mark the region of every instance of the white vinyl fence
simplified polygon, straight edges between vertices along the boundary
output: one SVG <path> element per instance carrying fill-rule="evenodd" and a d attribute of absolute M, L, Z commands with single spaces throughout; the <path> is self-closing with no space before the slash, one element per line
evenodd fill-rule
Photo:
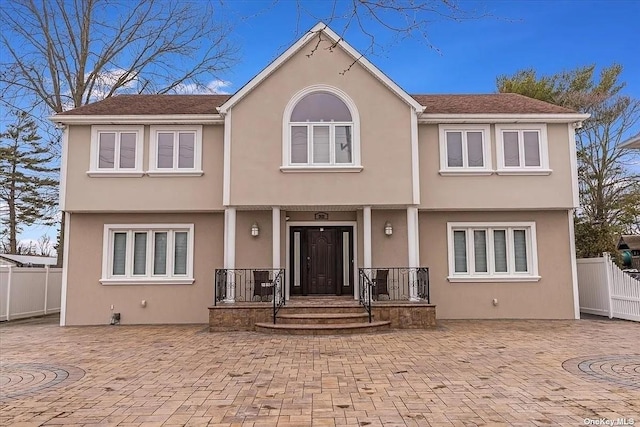
<path fill-rule="evenodd" d="M 0 321 L 4 321 L 53 313 L 60 312 L 62 269 L 58 268 L 35 268 L 3 266 L 0 269 Z"/>
<path fill-rule="evenodd" d="M 602 258 L 577 259 L 577 265 L 580 308 L 581 312 L 586 313 L 636 321 L 640 321 L 640 281 L 623 272 L 613 262 L 609 254 L 605 253 Z"/>

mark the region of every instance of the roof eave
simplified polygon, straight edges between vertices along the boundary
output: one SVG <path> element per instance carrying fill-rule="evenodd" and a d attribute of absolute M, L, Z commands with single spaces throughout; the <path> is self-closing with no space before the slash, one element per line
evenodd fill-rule
<path fill-rule="evenodd" d="M 622 143 L 620 145 L 621 148 L 638 149 L 640 149 L 640 134 L 637 135 Z"/>
<path fill-rule="evenodd" d="M 224 119 L 218 114 L 200 114 L 160 115 L 61 115 L 60 114 L 49 117 L 52 122 L 62 124 L 86 125 L 103 124 L 199 124 L 224 124 Z"/>
<path fill-rule="evenodd" d="M 424 112 L 418 119 L 419 123 L 515 123 L 565 123 L 580 122 L 589 118 L 590 114 L 572 113 L 555 113 L 551 114 L 547 113 L 510 114 L 467 113 L 458 113 L 454 114 L 446 113 L 428 113 Z"/>
<path fill-rule="evenodd" d="M 332 39 L 351 56 L 380 81 L 391 90 L 395 93 L 418 113 L 423 113 L 424 107 L 384 74 L 355 49 L 326 25 L 322 22 L 319 22 L 299 39 L 282 54 L 266 67 L 223 104 L 218 108 L 218 112 L 222 115 L 226 114 L 228 110 L 276 70 L 292 56 L 305 46 L 319 31 L 323 32 Z"/>

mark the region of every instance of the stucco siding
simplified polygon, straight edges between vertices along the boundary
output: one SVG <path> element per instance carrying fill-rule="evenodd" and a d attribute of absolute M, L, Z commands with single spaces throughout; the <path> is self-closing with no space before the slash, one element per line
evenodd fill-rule
<path fill-rule="evenodd" d="M 312 41 L 232 107 L 230 205 L 312 205 L 401 204 L 412 203 L 410 108 L 407 104 L 339 48 L 328 51 L 328 42 L 323 41 L 311 56 L 306 56 L 316 43 Z M 360 138 L 362 171 L 355 173 L 336 172 L 320 173 L 283 173 L 280 169 L 283 164 L 283 117 L 286 106 L 294 95 L 302 89 L 320 83 L 340 89 L 350 97 L 357 107 L 360 119 Z M 351 70 L 342 72 L 353 64 Z"/>
<path fill-rule="evenodd" d="M 528 209 L 571 208 L 573 203 L 569 134 L 567 124 L 547 124 L 549 162 L 549 166 L 552 171 L 549 175 L 525 175 L 511 176 L 494 174 L 487 176 L 476 175 L 470 176 L 440 176 L 440 153 L 438 125 L 433 125 L 419 125 L 419 148 L 420 170 L 421 202 L 420 208 L 429 209 L 458 209 L 475 210 L 498 209 Z M 495 125 L 491 125 L 491 154 L 493 170 L 497 169 L 498 161 L 497 157 Z"/>
<path fill-rule="evenodd" d="M 464 318 L 527 318 L 550 319 L 572 319 L 574 315 L 568 216 L 566 211 L 490 212 L 423 212 L 419 214 L 421 266 L 429 267 L 431 302 L 437 305 L 437 316 L 441 319 Z M 448 279 L 447 222 L 515 222 L 518 221 L 534 221 L 536 225 L 538 266 L 541 279 L 537 282 L 477 283 L 450 283 Z M 493 298 L 498 299 L 498 305 L 493 305 Z"/>
<path fill-rule="evenodd" d="M 108 324 L 113 312 L 121 313 L 121 324 L 196 323 L 206 323 L 208 319 L 207 306 L 213 302 L 213 284 L 214 270 L 223 266 L 223 214 L 218 213 L 198 214 L 71 214 L 70 219 L 67 288 L 66 325 L 83 325 Z M 101 277 L 103 252 L 103 233 L 105 224 L 163 223 L 194 224 L 194 283 L 190 285 L 102 285 L 99 281 Z M 147 302 L 146 308 L 141 306 L 142 299 Z"/>
<path fill-rule="evenodd" d="M 201 176 L 163 177 L 156 176 L 128 177 L 89 177 L 86 172 L 90 170 L 91 126 L 81 126 L 73 125 L 69 127 L 66 187 L 65 210 L 72 212 L 84 211 L 89 212 L 152 211 L 206 211 L 222 209 L 223 147 L 223 126 L 203 125 L 202 146 L 202 168 L 205 173 Z M 149 170 L 149 126 L 145 126 L 143 149 L 143 170 Z"/>
<path fill-rule="evenodd" d="M 372 267 L 406 267 L 409 265 L 408 260 L 407 227 L 407 215 L 406 210 L 378 210 L 374 209 L 372 212 Z M 387 220 L 391 223 L 394 233 L 390 236 L 385 235 L 384 231 L 384 227 Z"/>
<path fill-rule="evenodd" d="M 236 268 L 272 268 L 272 255 L 273 251 L 272 242 L 273 231 L 272 226 L 272 211 L 259 211 L 237 211 L 236 218 Z M 259 226 L 259 235 L 254 238 L 251 234 L 251 227 L 254 222 Z"/>

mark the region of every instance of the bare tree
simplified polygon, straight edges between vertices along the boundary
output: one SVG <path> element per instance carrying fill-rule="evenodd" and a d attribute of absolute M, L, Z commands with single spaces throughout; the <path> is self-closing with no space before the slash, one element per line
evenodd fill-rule
<path fill-rule="evenodd" d="M 428 32 L 435 22 L 442 21 L 462 22 L 490 16 L 486 11 L 474 8 L 467 4 L 463 7 L 458 1 L 452 0 L 334 0 L 322 2 L 323 8 L 318 8 L 319 3 L 302 0 L 295 0 L 297 18 L 295 36 L 297 37 L 307 29 L 301 27 L 301 18 L 306 16 L 322 22 L 336 30 L 340 38 L 327 49 L 333 49 L 345 36 L 348 31 L 354 31 L 364 35 L 369 42 L 361 51 L 362 56 L 381 53 L 390 49 L 395 45 L 408 39 L 415 39 L 430 49 L 440 52 L 436 44 L 432 43 Z M 349 71 L 361 58 L 356 58 L 342 73 Z M 312 55 L 320 47 L 320 39 L 308 55 Z"/>
<path fill-rule="evenodd" d="M 0 75 L 0 81 L 15 103 L 16 96 L 25 95 L 35 98 L 56 113 L 122 92 L 140 92 L 163 93 L 178 91 L 187 84 L 206 90 L 208 83 L 232 63 L 235 51 L 228 41 L 229 28 L 215 19 L 213 6 L 208 3 L 171 0 L 149 0 L 140 2 L 97 0 L 70 1 L 64 0 L 16 0 L 3 3 L 1 13 L 4 28 L 0 40 L 9 60 Z"/>
<path fill-rule="evenodd" d="M 638 158 L 638 154 L 621 147 L 622 140 L 631 134 L 640 121 L 640 100 L 621 93 L 626 84 L 621 81 L 622 66 L 615 64 L 602 69 L 599 76 L 595 75 L 595 64 L 547 76 L 538 76 L 533 69 L 519 71 L 511 76 L 501 76 L 496 80 L 499 92 L 515 92 L 591 114 L 576 134 L 580 199 L 580 207 L 575 216 L 577 253 L 581 257 L 597 256 L 605 251 L 615 252 L 616 237 L 621 233 L 637 232 L 640 225 L 640 175 L 629 166 Z"/>
<path fill-rule="evenodd" d="M 39 237 L 36 243 L 36 249 L 37 255 L 42 256 L 52 256 L 54 249 L 50 236 L 44 233 L 41 237 Z"/>
<path fill-rule="evenodd" d="M 235 59 L 235 49 L 228 41 L 229 27 L 217 19 L 213 5 L 209 3 L 174 0 L 119 1 L 114 0 L 14 0 L 0 3 L 0 18 L 3 28 L 0 34 L 0 48 L 4 59 L 0 71 L 0 102 L 7 107 L 25 110 L 26 106 L 32 106 L 31 115 L 38 120 L 44 132 L 56 133 L 51 126 L 46 124 L 46 117 L 52 113 L 58 113 L 121 93 L 159 93 L 207 90 L 221 72 L 229 67 Z M 59 247 L 63 247 L 64 234 L 60 233 Z"/>

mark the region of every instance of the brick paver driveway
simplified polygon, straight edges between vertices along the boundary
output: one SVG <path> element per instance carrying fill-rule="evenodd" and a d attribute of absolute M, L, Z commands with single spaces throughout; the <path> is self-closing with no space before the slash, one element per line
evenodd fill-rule
<path fill-rule="evenodd" d="M 640 419 L 640 324 L 630 322 L 602 320 L 562 321 L 441 321 L 437 329 L 429 331 L 394 331 L 376 335 L 316 337 L 263 335 L 256 333 L 207 333 L 204 325 L 174 326 L 57 327 L 53 319 L 41 322 L 22 322 L 0 325 L 0 425 L 106 424 L 119 425 L 252 425 L 259 426 L 351 425 L 355 426 L 430 425 L 580 425 Z"/>

